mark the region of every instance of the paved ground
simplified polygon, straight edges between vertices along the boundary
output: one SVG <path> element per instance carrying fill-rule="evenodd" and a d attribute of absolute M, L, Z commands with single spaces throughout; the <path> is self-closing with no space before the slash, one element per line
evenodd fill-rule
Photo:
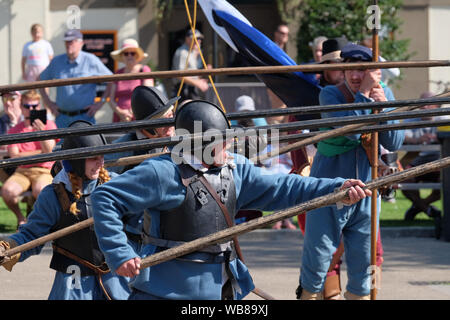
<path fill-rule="evenodd" d="M 398 231 L 383 235 L 384 259 L 381 288 L 378 293 L 377 300 L 412 300 L 419 299 L 442 300 L 450 300 L 450 242 L 446 242 L 429 237 L 404 236 L 400 237 Z M 241 245 L 244 257 L 257 286 L 271 294 L 278 299 L 290 300 L 295 299 L 295 290 L 298 285 L 299 269 L 301 261 L 301 251 L 303 239 L 299 232 L 287 230 L 276 231 L 272 230 L 258 230 L 241 237 Z M 11 274 L 0 268 L 0 300 L 9 299 L 46 299 L 48 295 L 53 280 L 54 272 L 48 268 L 51 255 L 51 248 L 47 246 L 39 256 L 34 256 L 22 263 L 17 264 Z M 250 294 L 246 299 L 259 299 L 256 295 Z M 344 271 L 343 282 L 345 286 L 345 272 Z M 345 271 L 345 262 L 342 267 Z"/>
<path fill-rule="evenodd" d="M 434 300 L 450 300 L 450 242 L 445 242 L 429 237 L 393 237 L 394 233 L 387 235 L 382 235 L 384 254 L 384 260 L 381 287 L 377 295 L 377 300 L 413 300 L 417 299 Z M 295 299 L 295 291 L 298 285 L 299 271 L 301 260 L 303 237 L 297 232 L 290 232 L 286 231 L 278 234 L 273 234 L 272 240 L 255 235 L 253 240 L 251 233 L 240 241 L 245 259 L 257 286 L 271 294 L 276 298 L 288 300 Z M 346 266 L 343 262 L 343 287 L 345 289 L 346 277 L 345 272 Z M 256 295 L 250 294 L 247 299 L 259 299 Z"/>

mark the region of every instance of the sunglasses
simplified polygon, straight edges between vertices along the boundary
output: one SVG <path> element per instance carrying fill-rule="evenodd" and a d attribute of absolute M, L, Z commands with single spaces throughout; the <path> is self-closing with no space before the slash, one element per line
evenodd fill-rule
<path fill-rule="evenodd" d="M 136 52 L 132 51 L 130 52 L 123 52 L 122 55 L 125 56 L 135 56 L 136 54 Z"/>
<path fill-rule="evenodd" d="M 40 105 L 38 104 L 23 104 L 23 107 L 27 109 L 34 109 L 38 107 Z"/>

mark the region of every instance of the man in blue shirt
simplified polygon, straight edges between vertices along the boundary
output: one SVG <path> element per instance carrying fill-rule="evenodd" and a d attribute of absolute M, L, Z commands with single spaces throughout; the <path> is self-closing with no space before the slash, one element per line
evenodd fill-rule
<path fill-rule="evenodd" d="M 107 92 L 105 91 L 100 102 L 94 103 L 96 95 L 96 83 L 90 83 L 88 84 L 82 84 L 62 86 L 57 87 L 56 101 L 51 101 L 45 89 L 40 89 L 45 105 L 49 108 L 56 118 L 55 122 L 59 128 L 66 127 L 75 120 L 85 120 L 95 124 L 94 114 L 102 107 L 106 99 Z M 71 29 L 64 34 L 64 38 L 66 49 L 66 53 L 55 57 L 44 71 L 39 75 L 39 80 L 63 79 L 70 78 L 109 75 L 113 74 L 95 55 L 82 51 L 83 43 L 83 35 L 79 30 Z"/>
<path fill-rule="evenodd" d="M 308 212 L 306 216 L 306 227 L 300 281 L 302 289 L 301 299 L 309 299 L 313 300 L 322 298 L 327 274 L 333 256 L 342 241 L 344 242 L 348 279 L 344 298 L 363 300 L 370 299 L 371 271 L 370 267 L 371 211 L 371 198 L 366 198 L 339 216 L 329 207 L 324 207 Z M 331 138 L 320 141 L 317 146 L 317 151 L 311 168 L 310 177 L 323 178 L 329 178 L 342 177 L 348 179 L 358 179 L 364 182 L 371 180 L 371 166 L 365 149 L 362 142 L 364 138 L 359 134 Z M 394 100 L 394 96 L 391 90 L 380 82 L 381 78 L 381 70 L 344 70 L 344 81 L 336 85 L 328 85 L 321 90 L 319 97 L 320 105 L 332 105 L 350 103 L 366 103 L 374 101 L 383 101 Z M 342 48 L 340 56 L 347 63 L 372 61 L 372 51 L 366 47 L 349 43 Z M 388 150 L 396 150 L 401 147 L 404 137 L 403 130 L 379 132 L 379 143 Z M 321 115 L 323 119 L 350 116 L 371 115 L 371 109 L 326 112 Z M 399 123 L 390 119 L 387 123 Z M 329 130 L 334 128 L 321 128 L 321 130 Z M 381 259 L 377 263 L 378 267 L 382 263 Z M 335 299 L 341 298 L 339 293 Z M 378 213 L 381 206 L 377 205 Z"/>

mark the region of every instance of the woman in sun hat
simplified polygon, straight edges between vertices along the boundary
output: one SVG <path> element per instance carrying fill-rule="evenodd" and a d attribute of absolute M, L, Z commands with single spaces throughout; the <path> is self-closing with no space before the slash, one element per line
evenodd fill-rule
<path fill-rule="evenodd" d="M 137 79 L 135 80 L 123 80 L 108 84 L 108 89 L 110 93 L 110 105 L 114 113 L 113 118 L 113 122 L 130 121 L 134 119 L 134 116 L 131 109 L 131 95 L 134 89 L 139 85 L 152 86 L 154 85 L 154 79 Z M 150 67 L 141 63 L 149 55 L 142 50 L 136 40 L 130 38 L 123 41 L 121 48 L 111 52 L 111 56 L 114 60 L 126 64 L 123 68 L 117 70 L 116 74 L 128 73 L 151 72 Z"/>

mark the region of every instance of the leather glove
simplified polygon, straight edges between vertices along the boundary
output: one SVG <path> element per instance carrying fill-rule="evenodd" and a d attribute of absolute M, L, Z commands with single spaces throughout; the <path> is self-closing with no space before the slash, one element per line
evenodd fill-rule
<path fill-rule="evenodd" d="M 9 242 L 7 241 L 0 241 L 0 265 L 10 272 L 11 272 L 13 267 L 18 261 L 20 257 L 20 253 L 14 255 L 10 257 L 4 255 L 4 252 L 16 246 L 14 241 Z"/>

